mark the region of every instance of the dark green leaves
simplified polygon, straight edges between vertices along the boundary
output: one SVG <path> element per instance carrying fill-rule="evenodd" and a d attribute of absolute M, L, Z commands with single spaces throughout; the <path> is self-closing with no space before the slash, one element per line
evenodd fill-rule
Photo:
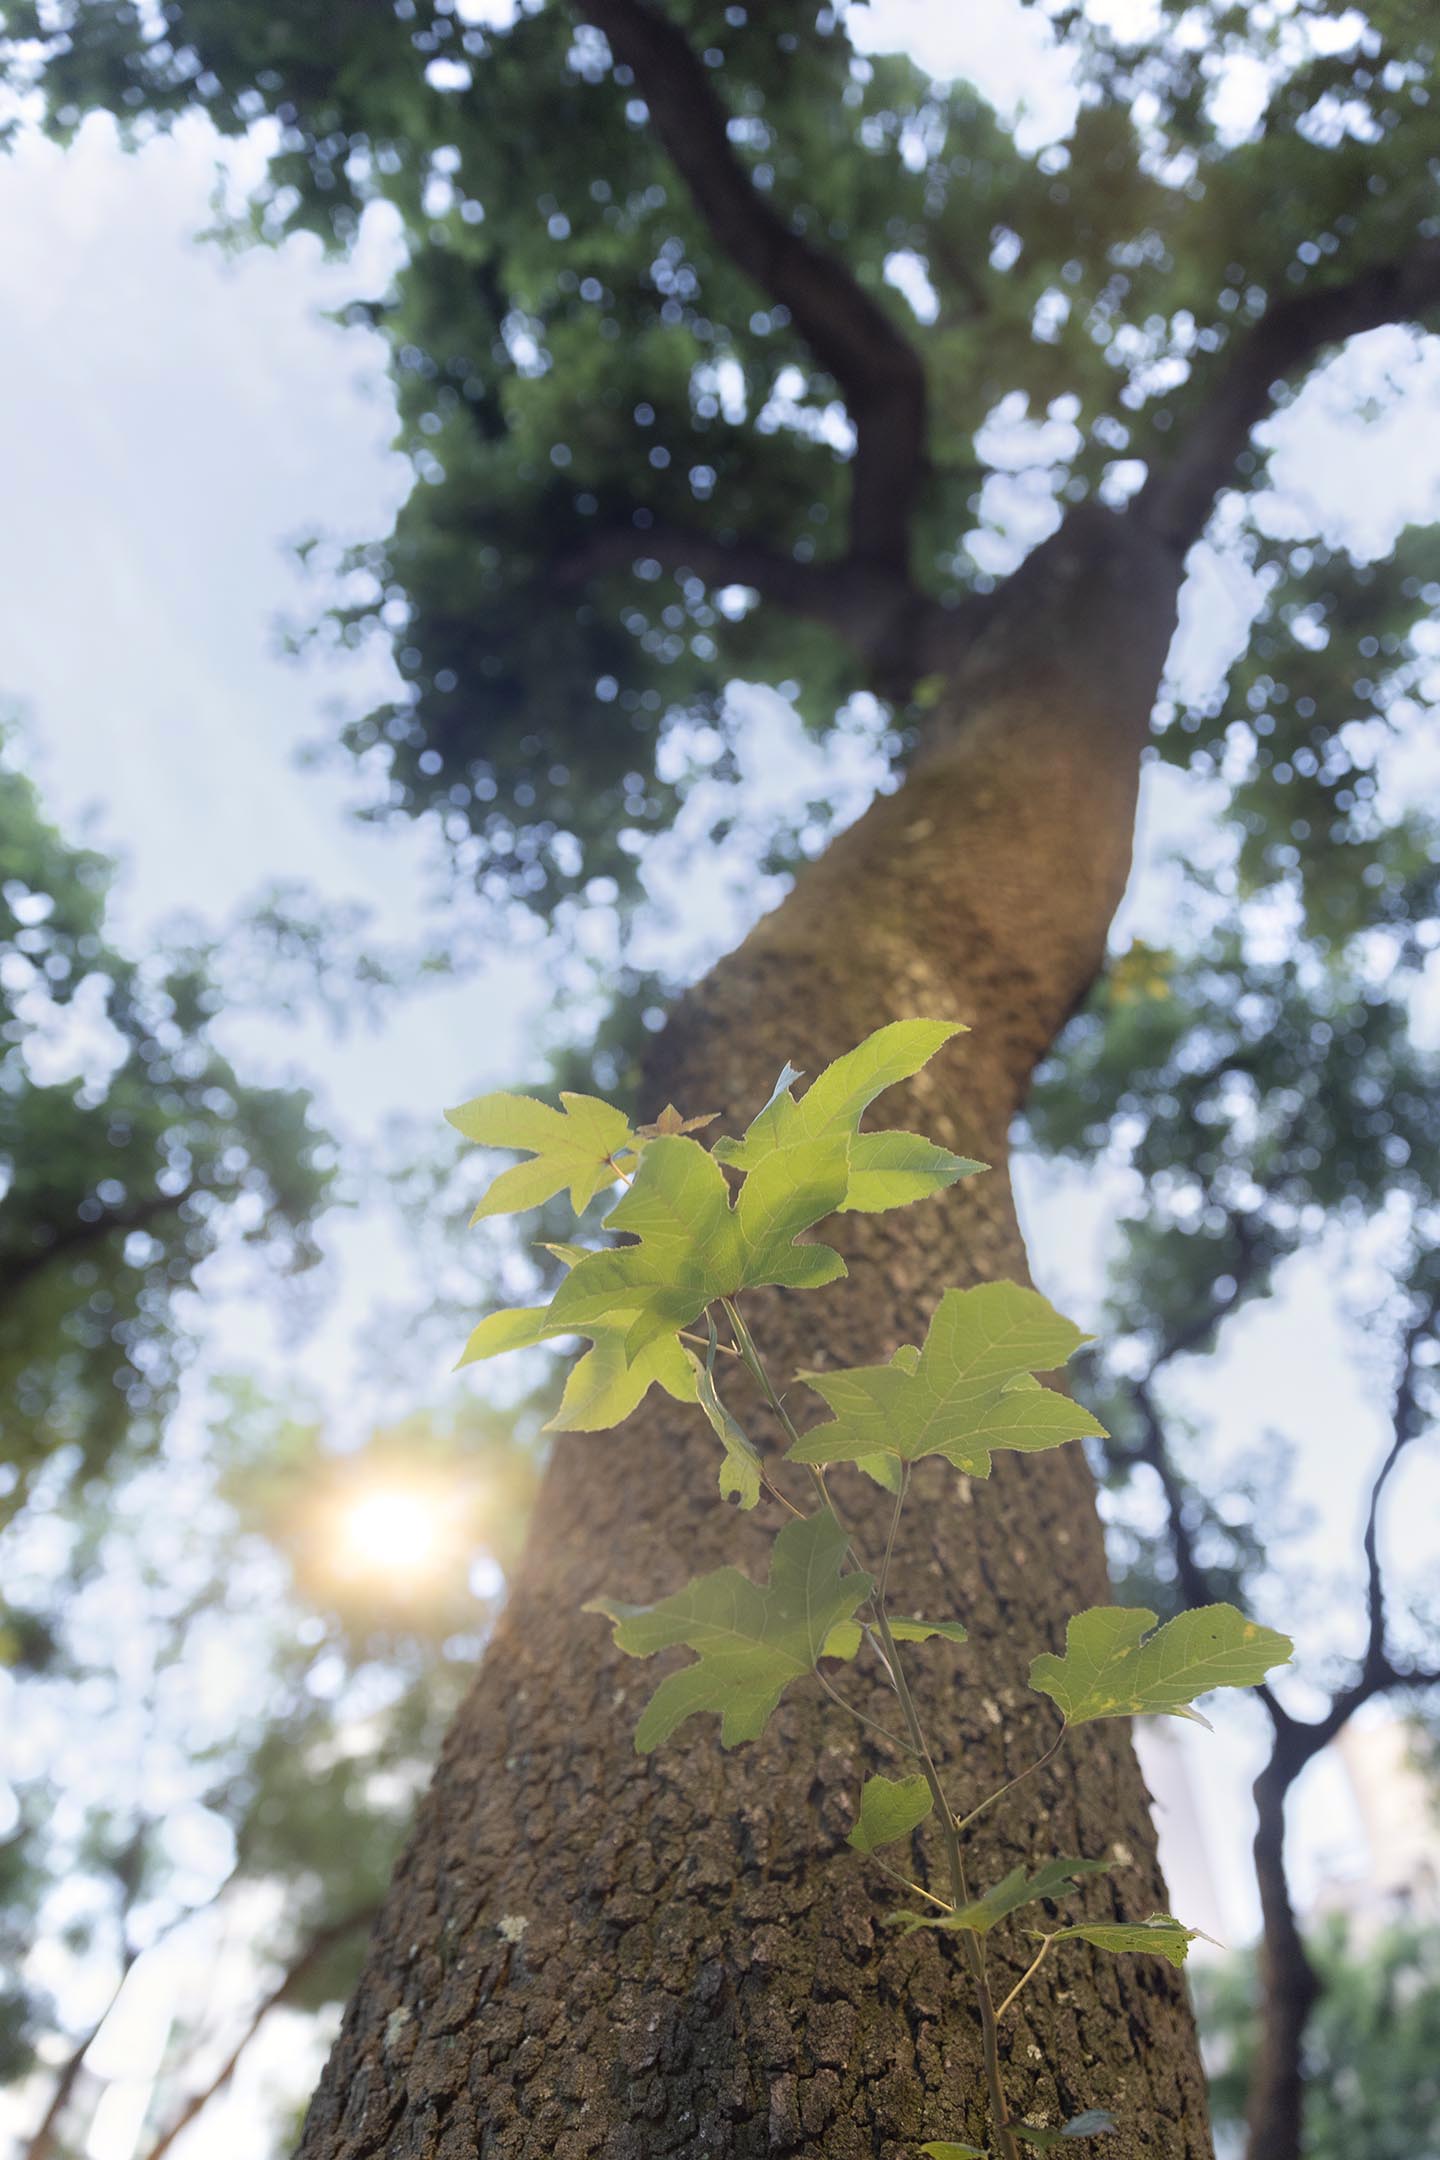
<path fill-rule="evenodd" d="M 916 1074 L 943 1045 L 963 1030 L 957 1023 L 907 1019 L 880 1028 L 822 1072 L 797 1104 L 789 1087 L 802 1076 L 787 1065 L 771 1099 L 740 1141 L 722 1139 L 715 1144 L 715 1158 L 731 1167 L 751 1172 L 778 1153 L 819 1141 L 847 1154 L 848 1174 L 841 1211 L 876 1212 L 906 1204 L 934 1193 L 986 1166 L 951 1153 L 912 1133 L 858 1134 L 860 1116 L 882 1091 Z"/>
<path fill-rule="evenodd" d="M 618 1154 L 632 1155 L 639 1144 L 623 1113 L 597 1098 L 561 1092 L 562 1111 L 530 1097 L 506 1093 L 484 1095 L 445 1113 L 448 1122 L 466 1138 L 484 1147 L 526 1150 L 534 1158 L 500 1173 L 478 1205 L 471 1221 L 539 1206 L 567 1187 L 576 1214 L 583 1212 L 602 1185 L 616 1182 L 618 1174 L 612 1159 Z"/>
<path fill-rule="evenodd" d="M 1110 1871 L 1111 1862 L 1056 1858 L 1044 1864 L 1033 1876 L 1027 1877 L 1024 1867 L 1018 1867 L 982 1897 L 949 1913 L 919 1914 L 903 1910 L 889 1916 L 907 1934 L 923 1928 L 951 1932 L 987 1933 L 1006 1916 L 1037 1900 L 1059 1898 L 1080 1879 Z"/>
<path fill-rule="evenodd" d="M 921 1350 L 903 1345 L 888 1365 L 800 1375 L 837 1413 L 835 1421 L 811 1430 L 791 1452 L 791 1459 L 806 1463 L 855 1462 L 893 1490 L 900 1465 L 938 1454 L 969 1475 L 987 1477 L 993 1448 L 1033 1451 L 1103 1430 L 1088 1412 L 1033 1380 L 1034 1371 L 1053 1369 L 1088 1338 L 1037 1293 L 1005 1282 L 945 1292 Z"/>
<path fill-rule="evenodd" d="M 690 1325 L 711 1301 L 763 1283 L 815 1289 L 846 1273 L 841 1258 L 824 1245 L 797 1246 L 795 1238 L 841 1205 L 848 1175 L 845 1159 L 823 1142 L 775 1153 L 747 1177 L 733 1208 L 723 1173 L 713 1158 L 693 1139 L 666 1136 L 647 1143 L 634 1183 L 608 1217 L 605 1227 L 630 1233 L 637 1243 L 584 1257 L 559 1288 L 550 1311 L 556 1330 L 585 1331 L 622 1308 L 633 1314 L 625 1339 L 630 1357 L 659 1336 Z"/>
<path fill-rule="evenodd" d="M 867 1853 L 905 1837 L 931 1814 L 933 1803 L 930 1787 L 924 1775 L 919 1773 L 905 1779 L 894 1782 L 880 1774 L 867 1779 L 862 1791 L 859 1819 L 846 1840 L 858 1852 Z"/>
<path fill-rule="evenodd" d="M 871 1578 L 862 1572 L 841 1573 L 848 1537 L 830 1513 L 788 1523 L 776 1540 L 769 1583 L 761 1588 L 732 1567 L 714 1571 L 652 1607 L 635 1607 L 598 1599 L 585 1608 L 606 1614 L 615 1624 L 616 1645 L 631 1655 L 646 1656 L 681 1643 L 698 1653 L 698 1662 L 662 1680 L 635 1731 L 637 1752 L 649 1753 L 689 1717 L 708 1710 L 722 1717 L 721 1740 L 726 1747 L 757 1737 L 788 1684 L 813 1670 L 833 1626 L 850 1615 L 871 1590 Z"/>
<path fill-rule="evenodd" d="M 1052 1942 L 1080 1940 L 1113 1954 L 1150 1954 L 1162 1956 L 1177 1968 L 1184 1964 L 1191 1941 L 1203 1937 L 1203 1931 L 1186 1927 L 1170 1915 L 1157 1913 L 1142 1921 L 1127 1923 L 1083 1923 L 1053 1931 L 1048 1938 Z"/>
<path fill-rule="evenodd" d="M 1101 1718 L 1137 1714 L 1168 1714 L 1208 1724 L 1192 1706 L 1193 1698 L 1216 1688 L 1256 1685 L 1270 1668 L 1289 1659 L 1293 1646 L 1288 1637 L 1250 1621 L 1231 1605 L 1219 1604 L 1182 1613 L 1155 1632 L 1156 1613 L 1142 1608 L 1094 1607 L 1068 1622 L 1066 1657 L 1046 1653 L 1033 1660 L 1030 1670 L 1030 1687 L 1052 1698 L 1071 1726 Z"/>

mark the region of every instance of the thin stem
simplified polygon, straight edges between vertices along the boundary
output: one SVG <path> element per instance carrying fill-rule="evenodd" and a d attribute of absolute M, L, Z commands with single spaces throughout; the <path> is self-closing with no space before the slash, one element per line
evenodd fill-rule
<path fill-rule="evenodd" d="M 1043 1940 L 1039 1951 L 1025 1972 L 999 2006 L 995 2013 L 997 2025 L 1037 1972 L 1047 1955 L 1053 1938 L 1046 1936 Z"/>
<path fill-rule="evenodd" d="M 887 1592 L 889 1573 L 901 1515 L 908 1490 L 910 1466 L 907 1462 L 902 1469 L 900 1486 L 896 1495 L 876 1592 L 876 1601 L 883 1605 Z"/>
<path fill-rule="evenodd" d="M 1044 1767 L 1054 1758 L 1070 1730 L 1068 1724 L 1063 1724 L 1060 1731 L 1044 1754 L 989 1795 L 964 1817 L 955 1823 L 956 1833 L 963 1833 L 976 1821 L 1015 1787 Z"/>
<path fill-rule="evenodd" d="M 679 1330 L 680 1339 L 708 1352 L 711 1346 L 708 1339 L 688 1330 Z M 714 1347 L 724 1354 L 737 1358 L 740 1354 L 734 1346 L 717 1341 Z"/>
<path fill-rule="evenodd" d="M 954 1910 L 949 1904 L 921 1885 L 912 1882 L 899 1870 L 892 1867 L 875 1852 L 866 1855 L 885 1873 L 913 1894 L 925 1899 L 946 1914 Z"/>
<path fill-rule="evenodd" d="M 909 1742 L 901 1736 L 890 1732 L 887 1728 L 845 1699 L 817 1666 L 815 1675 L 822 1688 L 836 1704 L 891 1745 L 912 1756 L 916 1752 Z"/>
<path fill-rule="evenodd" d="M 871 1598 L 876 1627 L 891 1673 L 907 1730 L 929 1788 L 943 1833 L 953 1908 L 969 1902 L 964 1860 L 956 1824 L 923 1730 L 881 1595 Z M 995 2009 L 988 1982 L 983 1944 L 968 1930 L 960 1932 L 964 1956 L 975 1984 L 981 2021 L 982 2043 L 997 2160 L 1020 2160 L 1019 2149 L 1010 2129 L 999 2052 Z M 733 1300 L 724 1299 L 723 1304 L 745 1361 L 794 1445 L 800 1437 L 768 1375 L 761 1356 Z M 830 1509 L 841 1528 L 845 1527 L 819 1468 L 811 1466 L 810 1475 L 822 1505 Z M 898 1509 L 892 1523 L 886 1562 L 898 1528 Z"/>

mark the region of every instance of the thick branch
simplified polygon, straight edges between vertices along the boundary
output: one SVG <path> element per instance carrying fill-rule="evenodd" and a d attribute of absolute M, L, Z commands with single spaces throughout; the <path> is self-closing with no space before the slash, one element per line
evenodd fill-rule
<path fill-rule="evenodd" d="M 1186 432 L 1175 460 L 1155 473 L 1135 500 L 1139 515 L 1176 549 L 1187 549 L 1202 533 L 1217 493 L 1225 486 L 1254 429 L 1271 407 L 1276 389 L 1327 348 L 1385 324 L 1423 321 L 1440 308 L 1440 243 L 1423 243 L 1406 256 L 1367 268 L 1348 281 L 1271 303 L 1254 327 L 1218 360 L 1215 381 Z"/>
<path fill-rule="evenodd" d="M 229 2055 L 204 2087 L 191 2094 L 149 2150 L 146 2160 L 162 2160 L 180 2136 L 232 2078 L 242 2056 L 269 2015 L 287 2001 L 334 1946 L 373 1922 L 380 1908 L 371 1905 L 317 1931 L 276 1985 L 260 2000 Z"/>
<path fill-rule="evenodd" d="M 872 563 L 852 559 L 820 564 L 804 563 L 740 536 L 732 540 L 684 528 L 657 524 L 642 528 L 623 524 L 602 528 L 558 563 L 555 575 L 560 587 L 579 586 L 598 576 L 625 570 L 647 558 L 676 571 L 691 570 L 713 590 L 728 584 L 748 587 L 795 615 L 822 623 L 862 656 L 874 675 L 884 677 L 901 670 L 913 680 L 927 672 L 924 637 L 928 620 L 939 613 L 929 600 Z"/>
<path fill-rule="evenodd" d="M 58 1261 L 103 1240 L 145 1229 L 153 1222 L 176 1213 L 201 1189 L 193 1181 L 174 1193 L 157 1192 L 120 1209 L 108 1210 L 92 1220 L 75 1217 L 43 1244 L 28 1251 L 0 1257 L 0 1303 L 19 1294 L 28 1282 Z"/>
<path fill-rule="evenodd" d="M 726 114 L 708 71 L 680 30 L 646 0 L 583 0 L 583 15 L 603 32 L 617 60 L 631 69 L 659 139 L 677 169 L 718 246 L 788 314 L 820 364 L 835 378 L 857 432 L 852 478 L 850 554 L 904 581 L 907 573 L 911 519 L 921 479 L 926 441 L 926 386 L 921 359 L 883 305 L 866 292 L 846 265 L 793 232 L 757 188 L 730 143 Z"/>

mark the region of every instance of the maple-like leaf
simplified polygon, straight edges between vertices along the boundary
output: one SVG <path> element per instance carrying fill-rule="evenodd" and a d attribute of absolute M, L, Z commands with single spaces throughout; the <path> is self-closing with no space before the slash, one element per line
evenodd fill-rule
<path fill-rule="evenodd" d="M 675 1337 L 658 1337 L 631 1358 L 626 1354 L 626 1339 L 635 1316 L 634 1309 L 624 1309 L 584 1327 L 556 1324 L 552 1307 L 505 1309 L 486 1316 L 473 1331 L 458 1363 L 466 1365 L 577 1333 L 589 1336 L 594 1346 L 571 1368 L 558 1410 L 545 1430 L 594 1432 L 612 1428 L 633 1413 L 653 1385 L 658 1385 L 678 1401 L 692 1403 L 697 1399 L 695 1374 L 684 1347 Z M 578 1247 L 550 1247 L 571 1267 L 587 1256 Z"/>
<path fill-rule="evenodd" d="M 823 1070 L 797 1103 L 790 1088 L 803 1076 L 787 1064 L 769 1101 L 740 1140 L 720 1139 L 714 1148 L 716 1159 L 733 1168 L 751 1171 L 781 1150 L 828 1140 L 836 1149 L 848 1146 L 848 1180 L 840 1211 L 876 1212 L 922 1199 L 987 1166 L 954 1154 L 917 1135 L 905 1132 L 859 1133 L 859 1118 L 881 1092 L 918 1072 L 944 1043 L 965 1030 L 957 1023 L 909 1019 L 885 1025 Z"/>
<path fill-rule="evenodd" d="M 539 1206 L 567 1187 L 576 1214 L 583 1212 L 599 1189 L 620 1177 L 612 1158 L 623 1154 L 633 1158 L 638 1144 L 623 1112 L 596 1098 L 562 1091 L 562 1111 L 531 1097 L 501 1092 L 481 1096 L 445 1113 L 448 1122 L 465 1137 L 481 1146 L 528 1151 L 534 1158 L 502 1172 L 492 1183 L 474 1211 L 471 1221 Z"/>
<path fill-rule="evenodd" d="M 686 1117 L 672 1104 L 667 1104 L 654 1121 L 636 1127 L 637 1136 L 644 1139 L 680 1135 L 707 1128 L 718 1119 L 718 1112 Z"/>
<path fill-rule="evenodd" d="M 1031 1661 L 1030 1687 L 1052 1698 L 1070 1726 L 1117 1715 L 1164 1714 L 1209 1724 L 1193 1707 L 1193 1698 L 1216 1688 L 1256 1685 L 1271 1668 L 1288 1660 L 1294 1648 L 1289 1637 L 1249 1620 L 1232 1605 L 1220 1604 L 1185 1611 L 1157 1629 L 1157 1614 L 1144 1608 L 1096 1607 L 1069 1620 L 1064 1658 L 1048 1652 Z"/>
<path fill-rule="evenodd" d="M 1112 1954 L 1150 1954 L 1162 1956 L 1177 1967 L 1184 1964 L 1191 1943 L 1196 1939 L 1214 1940 L 1198 1929 L 1188 1928 L 1168 1914 L 1156 1913 L 1142 1921 L 1123 1923 L 1081 1923 L 1054 1931 L 1047 1938 L 1053 1942 L 1081 1940 Z"/>
<path fill-rule="evenodd" d="M 586 1256 L 560 1286 L 550 1310 L 556 1328 L 586 1331 L 620 1309 L 635 1313 L 625 1340 L 631 1356 L 659 1336 L 688 1327 L 712 1301 L 764 1283 L 815 1289 L 846 1274 L 840 1255 L 822 1244 L 797 1245 L 796 1238 L 839 1207 L 848 1175 L 844 1160 L 825 1142 L 772 1155 L 747 1176 L 734 1204 L 719 1164 L 696 1141 L 682 1136 L 663 1136 L 646 1144 L 634 1183 L 607 1217 L 605 1228 L 627 1232 L 637 1242 Z"/>
<path fill-rule="evenodd" d="M 853 1460 L 891 1490 L 897 1490 L 900 1466 L 934 1454 L 943 1457 L 964 1473 L 981 1478 L 989 1475 L 992 1449 L 1034 1451 L 1104 1431 L 1094 1418 L 1069 1398 L 1037 1384 L 1033 1373 L 1058 1366 L 1087 1338 L 1036 1292 L 1006 1282 L 945 1292 L 921 1349 L 902 1345 L 888 1365 L 799 1374 L 836 1411 L 836 1420 L 811 1429 L 790 1452 L 791 1459 L 811 1465 Z"/>
<path fill-rule="evenodd" d="M 682 1643 L 698 1653 L 698 1661 L 663 1680 L 640 1719 L 635 1738 L 637 1752 L 650 1752 L 691 1716 L 710 1711 L 721 1716 L 721 1743 L 728 1747 L 758 1736 L 787 1686 L 814 1670 L 830 1630 L 871 1593 L 871 1578 L 863 1572 L 841 1572 L 849 1538 L 830 1512 L 787 1523 L 776 1539 L 768 1585 L 759 1586 L 732 1566 L 714 1571 L 651 1607 L 636 1607 L 600 1598 L 585 1606 L 613 1620 L 617 1645 L 631 1655 L 645 1656 Z"/>

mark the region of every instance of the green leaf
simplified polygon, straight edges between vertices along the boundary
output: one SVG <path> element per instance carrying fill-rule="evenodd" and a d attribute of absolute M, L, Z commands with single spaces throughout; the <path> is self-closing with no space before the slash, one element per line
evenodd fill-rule
<path fill-rule="evenodd" d="M 950 1152 L 917 1135 L 900 1132 L 858 1135 L 859 1119 L 879 1093 L 918 1072 L 942 1045 L 964 1029 L 953 1023 L 907 1020 L 884 1026 L 822 1072 L 797 1104 L 789 1089 L 802 1076 L 787 1064 L 772 1096 L 740 1141 L 722 1139 L 715 1144 L 715 1157 L 731 1167 L 751 1172 L 776 1153 L 810 1142 L 850 1143 L 848 1186 L 840 1211 L 876 1212 L 922 1199 L 987 1166 Z"/>
<path fill-rule="evenodd" d="M 965 2144 L 943 2141 L 929 2141 L 920 2148 L 921 2154 L 930 2156 L 930 2160 L 989 2160 L 988 2151 Z"/>
<path fill-rule="evenodd" d="M 933 1801 L 929 1786 L 923 1773 L 894 1782 L 880 1774 L 867 1779 L 862 1790 L 859 1819 L 846 1840 L 858 1852 L 867 1853 L 905 1837 L 932 1813 Z"/>
<path fill-rule="evenodd" d="M 902 1911 L 887 1916 L 907 1934 L 922 1928 L 985 1934 L 1009 1914 L 1041 1899 L 1059 1899 L 1080 1879 L 1110 1871 L 1111 1862 L 1053 1858 L 1028 1879 L 1023 1866 L 1016 1868 L 982 1897 L 948 1913 L 924 1914 Z"/>
<path fill-rule="evenodd" d="M 921 1136 L 903 1131 L 857 1134 L 851 1142 L 849 1183 L 841 1212 L 878 1212 L 912 1204 L 989 1167 L 980 1161 L 958 1156 Z"/>
<path fill-rule="evenodd" d="M 1188 1928 L 1168 1914 L 1156 1913 L 1142 1921 L 1126 1923 L 1083 1923 L 1053 1931 L 1050 1941 L 1082 1940 L 1113 1954 L 1150 1954 L 1162 1956 L 1177 1968 L 1185 1963 L 1190 1943 L 1197 1939 L 1213 1940 L 1198 1929 Z"/>
<path fill-rule="evenodd" d="M 471 1221 L 538 1206 L 568 1187 L 576 1214 L 582 1213 L 601 1186 L 615 1182 L 618 1174 L 609 1159 L 620 1152 L 634 1153 L 640 1145 L 622 1112 L 597 1098 L 562 1091 L 563 1111 L 530 1097 L 506 1093 L 484 1095 L 445 1113 L 448 1122 L 466 1138 L 486 1147 L 526 1150 L 535 1158 L 500 1173 L 476 1208 Z"/>
<path fill-rule="evenodd" d="M 988 1477 L 993 1449 L 1032 1451 L 1104 1431 L 1092 1416 L 1065 1396 L 1036 1384 L 1033 1374 L 1061 1364 L 1087 1337 L 1037 1293 L 1007 1282 L 945 1292 L 934 1315 L 923 1348 L 900 1346 L 888 1365 L 799 1374 L 837 1412 L 834 1420 L 810 1430 L 790 1452 L 790 1459 L 807 1463 L 855 1462 L 893 1490 L 900 1465 L 938 1454 L 971 1476 Z"/>
<path fill-rule="evenodd" d="M 711 1155 L 693 1139 L 664 1136 L 647 1144 L 633 1185 L 610 1213 L 605 1226 L 628 1233 L 638 1242 L 586 1256 L 562 1283 L 549 1309 L 556 1330 L 586 1331 L 623 1310 L 632 1315 L 625 1340 L 631 1357 L 652 1340 L 690 1325 L 711 1301 L 762 1283 L 813 1289 L 846 1274 L 843 1260 L 826 1245 L 796 1245 L 795 1238 L 836 1209 L 845 1191 L 847 1167 L 825 1144 L 790 1149 L 771 1157 L 747 1177 L 733 1207 L 723 1173 Z"/>
<path fill-rule="evenodd" d="M 921 1642 L 938 1636 L 957 1643 L 964 1643 L 968 1638 L 966 1629 L 959 1622 L 945 1622 L 935 1623 L 913 1618 L 902 1618 L 891 1616 L 889 1622 L 892 1633 L 897 1640 Z"/>
<path fill-rule="evenodd" d="M 642 1716 L 636 1734 L 636 1752 L 649 1753 L 695 1713 L 714 1712 L 722 1718 L 721 1741 L 728 1747 L 758 1736 L 787 1686 L 813 1669 L 829 1634 L 871 1592 L 871 1577 L 861 1572 L 841 1573 L 848 1536 L 828 1511 L 786 1525 L 776 1540 L 768 1586 L 757 1586 L 732 1566 L 710 1573 L 652 1607 L 634 1607 L 598 1599 L 584 1609 L 603 1613 L 615 1623 L 616 1645 L 631 1655 L 646 1656 L 680 1643 L 698 1652 L 698 1661 L 662 1681 Z"/>
<path fill-rule="evenodd" d="M 515 1350 L 532 1347 L 566 1334 L 590 1334 L 595 1347 L 579 1359 L 568 1376 L 560 1405 L 545 1429 L 559 1431 L 597 1431 L 612 1428 L 633 1412 L 652 1386 L 658 1384 L 678 1402 L 696 1401 L 696 1385 L 683 1347 L 673 1336 L 655 1340 L 632 1360 L 626 1357 L 625 1339 L 635 1314 L 623 1312 L 581 1330 L 555 1325 L 552 1307 L 504 1310 L 487 1316 L 474 1330 L 458 1363 L 462 1366 Z"/>
<path fill-rule="evenodd" d="M 762 1459 L 738 1423 L 719 1398 L 711 1367 L 688 1349 L 686 1355 L 693 1372 L 695 1398 L 723 1445 L 725 1453 L 718 1475 L 719 1488 L 723 1498 L 732 1499 L 743 1512 L 753 1509 L 760 1498 Z M 636 1362 L 651 1354 L 647 1351 L 641 1353 Z"/>
<path fill-rule="evenodd" d="M 1192 1698 L 1216 1688 L 1255 1685 L 1271 1667 L 1289 1660 L 1294 1646 L 1287 1636 L 1249 1621 L 1232 1605 L 1218 1604 L 1182 1613 L 1155 1631 L 1157 1614 L 1141 1608 L 1094 1607 L 1068 1622 L 1065 1658 L 1046 1652 L 1031 1662 L 1030 1687 L 1051 1697 L 1071 1726 L 1106 1717 L 1148 1713 L 1173 1715 L 1209 1725 L 1192 1706 Z"/>
<path fill-rule="evenodd" d="M 968 1639 L 966 1629 L 958 1622 L 933 1623 L 918 1619 L 889 1616 L 889 1622 L 892 1633 L 898 1641 L 922 1642 L 939 1636 L 957 1643 L 963 1643 Z M 823 1647 L 822 1655 L 848 1660 L 856 1655 L 860 1646 L 861 1628 L 856 1620 L 840 1622 L 830 1633 Z"/>
<path fill-rule="evenodd" d="M 1057 2129 L 1017 2123 L 1008 2125 L 1014 2135 L 1024 2143 L 1039 2149 L 1050 2149 L 1071 2141 L 1109 2134 L 1119 2129 L 1115 2119 L 1104 2109 L 1090 2109 L 1074 2117 Z"/>
<path fill-rule="evenodd" d="M 697 1391 L 681 1345 L 671 1336 L 649 1343 L 633 1360 L 627 1358 L 622 1335 L 602 1332 L 596 1335 L 593 1348 L 579 1359 L 568 1376 L 560 1405 L 544 1429 L 559 1432 L 591 1432 L 611 1429 L 631 1415 L 654 1384 L 679 1402 L 693 1402 Z"/>

